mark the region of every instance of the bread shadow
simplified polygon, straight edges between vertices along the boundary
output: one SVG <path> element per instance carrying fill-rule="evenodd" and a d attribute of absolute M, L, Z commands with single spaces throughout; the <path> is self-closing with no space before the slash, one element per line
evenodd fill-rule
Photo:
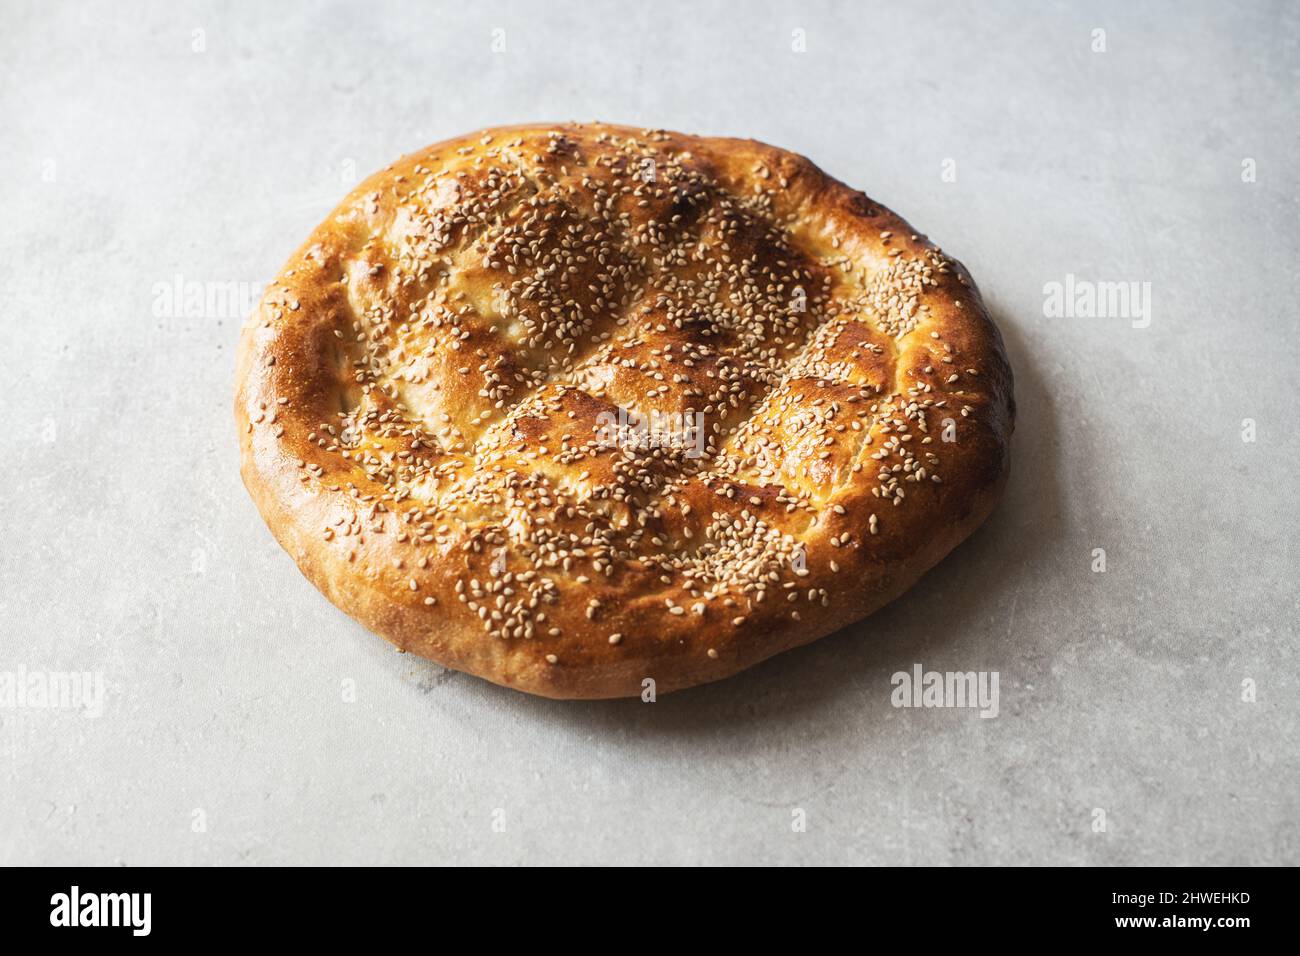
<path fill-rule="evenodd" d="M 660 697 L 652 706 L 637 699 L 580 702 L 547 700 L 488 685 L 492 705 L 523 719 L 544 722 L 575 736 L 599 732 L 607 742 L 625 740 L 633 747 L 636 741 L 669 735 L 681 742 L 716 742 L 721 728 L 728 727 L 742 751 L 785 745 L 782 738 L 768 733 L 774 724 L 787 729 L 793 722 L 831 718 L 843 708 L 880 712 L 882 719 L 890 708 L 891 674 L 934 658 L 948 645 L 970 640 L 950 665 L 964 669 L 998 669 L 995 649 L 1014 620 L 1016 594 L 1042 554 L 1059 536 L 1062 503 L 1053 397 L 1022 343 L 1018 329 L 994 310 L 1014 371 L 1018 415 L 1012 446 L 1011 472 L 1004 498 L 984 525 L 900 598 L 868 618 L 805 647 L 789 651 L 729 679 Z"/>

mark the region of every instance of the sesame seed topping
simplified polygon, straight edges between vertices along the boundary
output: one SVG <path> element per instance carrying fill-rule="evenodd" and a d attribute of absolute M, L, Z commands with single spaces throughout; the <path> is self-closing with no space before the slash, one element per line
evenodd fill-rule
<path fill-rule="evenodd" d="M 294 352 L 268 377 L 289 391 L 250 409 L 248 430 L 282 440 L 305 491 L 347 500 L 347 508 L 313 523 L 311 534 L 392 589 L 455 594 L 441 614 L 463 616 L 493 640 L 532 641 L 544 652 L 569 628 L 576 641 L 619 626 L 648 642 L 618 594 L 643 589 L 671 616 L 695 623 L 799 620 L 800 609 L 830 607 L 835 591 L 856 580 L 870 554 L 880 525 L 868 508 L 925 508 L 936 499 L 950 448 L 931 440 L 945 417 L 978 415 L 987 401 L 977 355 L 936 331 L 969 299 L 947 257 L 885 211 L 872 209 L 828 236 L 803 213 L 806 178 L 783 163 L 760 162 L 739 178 L 706 155 L 705 147 L 675 134 L 567 127 L 477 137 L 396 163 L 389 177 L 350 199 L 349 222 L 370 224 L 348 248 L 308 250 L 268 291 L 260 314 L 273 330 L 330 316 L 319 332 L 337 389 L 324 409 L 291 388 L 302 372 Z M 306 280 L 329 269 L 329 303 Z M 683 620 L 663 629 L 675 639 L 691 629 Z"/>

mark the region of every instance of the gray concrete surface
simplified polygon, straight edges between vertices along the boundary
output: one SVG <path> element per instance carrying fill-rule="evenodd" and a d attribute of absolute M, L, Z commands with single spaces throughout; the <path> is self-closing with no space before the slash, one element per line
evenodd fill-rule
<path fill-rule="evenodd" d="M 1297 314 L 1300 9 L 1292 4 L 756 4 L 661 2 L 650 4 L 75 4 L 4 2 L 0 47 L 0 364 L 7 403 L 0 458 L 5 547 L 0 552 L 0 692 L 89 671 L 89 694 L 44 707 L 33 698 L 0 700 L 0 863 L 616 862 L 621 863 L 1296 863 L 1300 857 L 1297 646 Z M 861 625 L 725 683 L 646 703 L 571 704 L 531 699 L 397 654 L 326 603 L 274 543 L 238 480 L 230 395 L 239 303 L 207 302 L 189 315 L 165 291 L 177 282 L 258 289 L 355 179 L 428 142 L 494 123 L 575 117 L 759 138 L 801 152 L 903 214 L 971 268 L 1004 330 L 1017 374 L 1021 414 L 1008 497 L 991 521 L 902 600 Z M 933 671 L 998 671 L 1001 713 L 893 707 L 891 676 L 918 663 Z M 1045 285 L 1074 281 L 1150 283 L 1149 318 L 1045 315 Z"/>

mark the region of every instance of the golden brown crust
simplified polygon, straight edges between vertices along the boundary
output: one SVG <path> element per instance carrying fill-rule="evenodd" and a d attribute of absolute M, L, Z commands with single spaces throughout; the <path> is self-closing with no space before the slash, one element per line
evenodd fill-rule
<path fill-rule="evenodd" d="M 591 698 L 638 695 L 651 678 L 658 694 L 721 678 L 864 617 L 900 594 L 985 520 L 1004 486 L 1014 414 L 1011 373 L 998 335 L 967 272 L 896 216 L 798 156 L 760 143 L 593 124 L 495 128 L 426 148 L 369 178 L 330 215 L 273 281 L 241 336 L 236 404 L 244 481 L 274 535 L 332 602 L 401 648 L 516 689 L 552 697 Z"/>

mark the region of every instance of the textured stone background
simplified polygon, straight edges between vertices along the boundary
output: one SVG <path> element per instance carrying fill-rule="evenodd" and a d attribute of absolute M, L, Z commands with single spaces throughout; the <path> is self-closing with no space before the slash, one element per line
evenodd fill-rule
<path fill-rule="evenodd" d="M 36 707 L 0 709 L 0 863 L 550 862 L 1293 863 L 1300 861 L 1296 438 L 1300 10 L 1289 4 L 1048 5 L 619 3 L 271 4 L 7 4 L 0 39 L 0 368 L 7 404 L 0 440 L 0 502 L 7 532 L 0 556 L 0 672 L 101 671 L 108 685 L 101 716 Z M 271 539 L 238 479 L 230 394 L 238 315 L 168 316 L 156 285 L 183 281 L 263 284 L 356 179 L 407 150 L 494 123 L 573 117 L 756 137 L 798 151 L 900 212 L 970 267 L 1003 329 L 1016 370 L 1021 414 L 1008 497 L 988 525 L 899 602 L 861 625 L 725 683 L 645 703 L 562 704 L 527 698 L 395 653 L 320 598 Z M 918 662 L 933 670 L 998 670 L 1002 715 L 985 721 L 970 711 L 893 709 L 890 676 Z M 1043 286 L 1066 278 L 1151 282 L 1153 321 L 1045 317 Z M 1091 571 L 1095 548 L 1106 549 L 1107 572 Z"/>

